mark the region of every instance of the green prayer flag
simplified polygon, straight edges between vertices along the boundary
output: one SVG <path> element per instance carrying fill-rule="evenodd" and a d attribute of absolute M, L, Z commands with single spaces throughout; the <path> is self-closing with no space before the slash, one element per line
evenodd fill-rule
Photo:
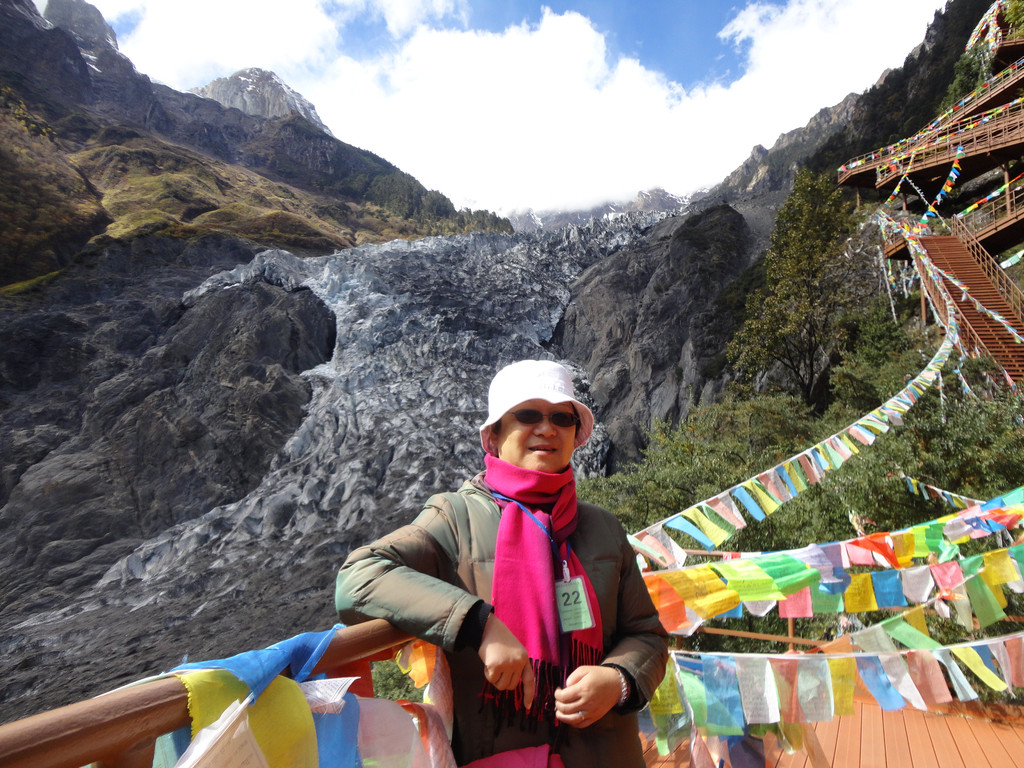
<path fill-rule="evenodd" d="M 683 694 L 689 703 L 693 713 L 693 722 L 696 727 L 707 727 L 707 707 L 704 684 L 698 676 L 679 668 L 678 679 L 683 689 Z"/>
<path fill-rule="evenodd" d="M 913 557 L 918 558 L 926 558 L 931 552 L 928 546 L 926 537 L 927 529 L 925 526 L 917 526 L 910 529 L 910 533 L 914 536 L 914 544 Z"/>
<path fill-rule="evenodd" d="M 972 608 L 981 628 L 984 628 L 996 622 L 1005 618 L 1005 613 L 999 605 L 992 591 L 982 578 L 978 577 L 968 578 L 965 584 Z"/>
<path fill-rule="evenodd" d="M 834 594 L 823 591 L 815 586 L 810 589 L 812 601 L 812 609 L 815 614 L 826 613 L 837 613 L 842 611 L 844 606 L 842 593 Z"/>
<path fill-rule="evenodd" d="M 1003 504 L 1006 506 L 1010 506 L 1024 504 L 1024 486 L 1017 488 L 1002 496 Z"/>
<path fill-rule="evenodd" d="M 755 562 L 772 578 L 782 593 L 787 596 L 799 591 L 805 587 L 815 585 L 820 581 L 820 572 L 816 569 L 811 568 L 805 563 L 790 555 L 783 553 L 774 554 L 755 558 Z"/>
<path fill-rule="evenodd" d="M 897 616 L 882 622 L 881 626 L 888 635 L 908 648 L 916 650 L 941 648 L 941 644 L 908 623 L 901 616 Z"/>
<path fill-rule="evenodd" d="M 711 564 L 710 568 L 727 582 L 728 587 L 738 593 L 742 601 L 782 600 L 786 596 L 781 592 L 775 582 L 757 563 L 754 559 L 743 558 L 736 560 L 724 561 Z"/>

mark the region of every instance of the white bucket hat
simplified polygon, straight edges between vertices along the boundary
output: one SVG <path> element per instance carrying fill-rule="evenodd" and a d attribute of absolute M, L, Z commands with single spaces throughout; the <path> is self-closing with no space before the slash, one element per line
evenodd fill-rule
<path fill-rule="evenodd" d="M 575 437 L 574 449 L 585 444 L 593 432 L 594 418 L 592 411 L 575 397 L 572 380 L 566 368 L 556 362 L 539 360 L 522 360 L 502 368 L 491 381 L 488 394 L 488 413 L 486 421 L 480 426 L 481 443 L 485 452 L 489 452 L 488 440 L 491 426 L 517 405 L 532 399 L 541 399 L 553 404 L 568 402 L 572 403 L 581 422 Z"/>

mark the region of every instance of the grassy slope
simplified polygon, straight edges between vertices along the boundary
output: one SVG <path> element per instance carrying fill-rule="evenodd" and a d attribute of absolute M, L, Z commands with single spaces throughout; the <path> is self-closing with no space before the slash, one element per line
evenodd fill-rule
<path fill-rule="evenodd" d="M 12 91 L 0 88 L 0 263 L 0 290 L 13 291 L 64 268 L 93 237 L 127 239 L 156 232 L 185 239 L 212 231 L 228 232 L 269 247 L 282 247 L 298 253 L 324 253 L 365 243 L 464 231 L 475 223 L 469 217 L 404 217 L 382 207 L 331 193 L 318 194 L 276 181 L 247 168 L 226 163 L 143 132 L 119 126 L 99 127 L 86 116 L 66 116 L 54 127 L 28 109 Z"/>

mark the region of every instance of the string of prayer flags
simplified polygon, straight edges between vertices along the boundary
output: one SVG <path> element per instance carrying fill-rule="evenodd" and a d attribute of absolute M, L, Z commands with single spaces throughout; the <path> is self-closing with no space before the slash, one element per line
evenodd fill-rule
<path fill-rule="evenodd" d="M 985 42 L 988 52 L 994 52 L 1002 42 L 1002 32 L 999 26 L 998 18 L 1005 5 L 1005 0 L 996 0 L 980 20 L 973 31 L 965 47 L 965 51 L 969 51 L 981 42 Z"/>
<path fill-rule="evenodd" d="M 902 475 L 908 490 L 911 494 L 926 499 L 939 499 L 956 508 L 962 510 L 975 505 L 981 505 L 981 501 L 945 490 L 908 476 Z"/>
<path fill-rule="evenodd" d="M 992 506 L 986 512 L 979 505 L 903 531 L 874 533 L 843 542 L 834 542 L 778 553 L 734 553 L 722 560 L 691 567 L 643 572 L 653 601 L 662 613 L 667 631 L 690 635 L 705 619 L 742 617 L 744 605 L 749 613 L 760 617 L 777 605 L 780 616 L 788 618 L 808 617 L 817 613 L 864 612 L 935 602 L 937 611 L 969 628 L 974 617 L 983 627 L 1001 619 L 1006 602 L 1004 588 L 1024 594 L 1024 584 L 1017 558 L 1024 559 L 1024 546 L 996 549 L 960 561 L 958 548 L 946 537 L 980 533 L 986 536 L 1005 529 L 991 517 L 1018 525 L 1021 517 Z M 848 566 L 863 566 L 873 570 L 854 574 L 847 573 Z M 1021 500 L 1024 494 L 1014 491 L 999 499 Z M 915 564 L 915 558 L 933 560 L 928 564 Z"/>
<path fill-rule="evenodd" d="M 956 155 L 950 171 L 940 191 L 931 205 L 937 207 L 953 188 L 961 172 L 961 160 L 965 153 L 963 146 L 958 146 L 956 150 Z"/>
<path fill-rule="evenodd" d="M 762 520 L 812 485 L 821 481 L 826 473 L 838 468 L 862 450 L 857 445 L 867 446 L 890 429 L 890 424 L 902 425 L 902 417 L 936 379 L 952 348 L 956 334 L 947 332 L 945 340 L 926 368 L 901 391 L 884 404 L 841 431 L 795 456 L 679 513 L 655 524 L 659 526 L 666 525 L 691 537 L 707 550 L 713 551 L 738 529 L 745 526 L 741 509 L 757 522 Z"/>
<path fill-rule="evenodd" d="M 1019 175 L 961 211 L 954 216 L 957 218 L 963 219 L 986 203 L 998 198 L 1007 192 L 1013 184 L 1020 180 L 1024 174 Z"/>
<path fill-rule="evenodd" d="M 987 315 L 1005 328 L 1014 338 L 1017 343 L 1024 343 L 1024 337 L 999 313 L 993 310 L 987 308 L 979 301 L 971 295 L 967 287 L 953 276 L 933 264 L 934 270 L 945 279 L 952 283 L 962 290 L 962 300 L 970 299 L 971 302 L 976 309 L 983 314 Z"/>
<path fill-rule="evenodd" d="M 759 733 L 774 725 L 825 722 L 853 713 L 853 702 L 858 689 L 872 696 L 884 710 L 893 711 L 910 706 L 922 711 L 940 709 L 954 700 L 971 701 L 979 698 L 964 669 L 997 693 L 1024 682 L 1024 638 L 1020 633 L 945 647 L 898 617 L 884 622 L 885 632 L 856 633 L 857 642 L 878 650 L 857 650 L 847 635 L 823 646 L 814 654 L 731 654 L 673 651 L 672 660 L 678 685 L 662 686 L 652 700 L 652 713 L 659 716 L 675 711 L 692 712 L 694 726 L 707 735 L 736 737 Z M 907 648 L 899 651 L 892 639 Z"/>

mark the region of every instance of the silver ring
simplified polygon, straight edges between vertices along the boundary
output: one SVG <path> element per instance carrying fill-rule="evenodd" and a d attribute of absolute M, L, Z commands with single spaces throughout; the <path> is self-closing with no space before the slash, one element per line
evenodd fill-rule
<path fill-rule="evenodd" d="M 585 712 L 582 710 L 581 709 L 578 713 L 580 719 L 585 719 Z"/>

